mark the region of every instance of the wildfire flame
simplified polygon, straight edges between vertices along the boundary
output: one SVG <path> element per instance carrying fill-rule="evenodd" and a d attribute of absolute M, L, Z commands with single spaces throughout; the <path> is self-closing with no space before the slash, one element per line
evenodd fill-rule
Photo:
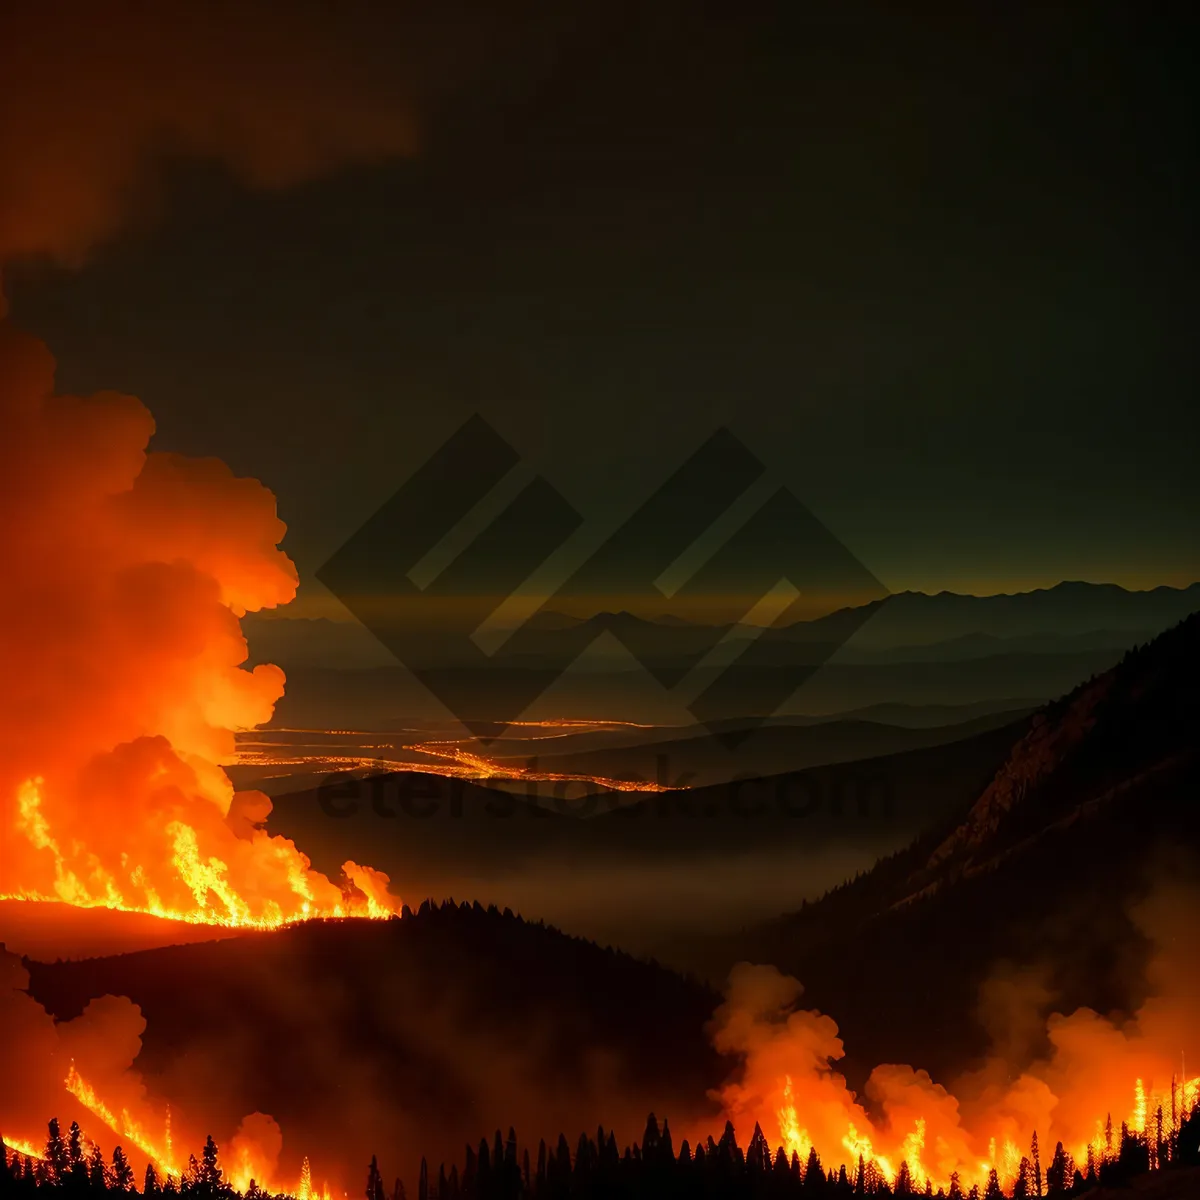
<path fill-rule="evenodd" d="M 1134 1081 L 1130 1106 L 1124 1115 L 1110 1114 L 1096 1120 L 1097 1138 L 1065 1147 L 1076 1165 L 1087 1162 L 1089 1146 L 1097 1164 L 1114 1156 L 1119 1147 L 1106 1139 L 1104 1129 L 1114 1120 L 1118 1129 L 1123 1122 L 1131 1133 L 1146 1134 L 1147 1114 L 1162 1108 L 1164 1115 L 1163 1136 L 1177 1132 L 1181 1120 L 1200 1099 L 1200 1075 L 1180 1084 L 1173 1079 L 1169 1088 L 1149 1091 L 1140 1077 Z M 902 1163 L 906 1164 L 912 1184 L 923 1191 L 928 1180 L 934 1189 L 949 1187 L 950 1172 L 928 1171 L 922 1161 L 926 1140 L 927 1120 L 918 1117 L 910 1130 L 902 1134 L 894 1154 L 881 1153 L 869 1135 L 861 1131 L 853 1120 L 847 1120 L 839 1149 L 822 1157 L 820 1145 L 817 1153 L 826 1164 L 845 1165 L 849 1172 L 856 1168 L 859 1158 L 893 1186 Z M 976 1184 L 983 1189 L 993 1168 L 1004 1190 L 1010 1190 L 1019 1175 L 1021 1155 L 1011 1138 L 1005 1137 L 997 1154 L 997 1137 L 990 1137 L 986 1158 L 974 1164 L 962 1160 L 953 1166 L 964 1189 Z M 776 1112 L 779 1145 L 803 1163 L 814 1145 L 802 1125 L 802 1116 L 795 1099 L 792 1076 L 786 1074 L 780 1082 L 781 1102 Z M 842 1150 L 847 1157 L 838 1159 Z"/>
<path fill-rule="evenodd" d="M 72 1060 L 64 1085 L 68 1093 L 111 1130 L 122 1138 L 136 1146 L 155 1166 L 163 1174 L 178 1178 L 181 1172 L 173 1160 L 168 1113 L 164 1137 L 161 1145 L 156 1145 L 139 1122 L 125 1108 L 117 1115 L 107 1106 L 88 1082 L 82 1078 Z"/>
<path fill-rule="evenodd" d="M 18 829 L 35 849 L 49 852 L 54 862 L 54 894 L 24 889 L 0 895 L 0 900 L 60 901 L 81 908 L 99 908 L 145 914 L 176 921 L 233 928 L 270 929 L 312 918 L 387 918 L 398 912 L 399 900 L 387 892 L 387 876 L 349 861 L 343 867 L 347 882 L 339 898 L 331 903 L 316 903 L 306 859 L 285 862 L 293 901 L 290 908 L 273 899 L 255 905 L 230 883 L 228 865 L 214 854 L 205 858 L 200 851 L 196 830 L 178 820 L 165 826 L 173 850 L 169 861 L 176 877 L 193 896 L 194 906 L 166 906 L 148 880 L 143 864 L 130 865 L 124 884 L 93 859 L 84 880 L 66 861 L 42 811 L 42 777 L 26 780 L 17 790 Z M 275 851 L 287 860 L 287 851 Z"/>
<path fill-rule="evenodd" d="M 0 1140 L 9 1151 L 18 1156 L 38 1160 L 42 1160 L 42 1150 L 30 1142 L 0 1134 Z"/>
<path fill-rule="evenodd" d="M 1200 1077 L 1178 1078 L 1178 1047 L 1195 1036 L 1189 983 L 1170 975 L 1176 966 L 1195 974 L 1175 932 L 1178 895 L 1164 893 L 1166 925 L 1156 926 L 1156 975 L 1174 979 L 1179 990 L 1147 1001 L 1134 1018 L 1118 1026 L 1086 1008 L 1047 1019 L 1048 1055 L 1018 1070 L 1004 1057 L 991 1059 L 959 1081 L 954 1094 L 924 1072 L 901 1064 L 881 1064 L 870 1073 L 861 1099 L 833 1065 L 846 1054 L 837 1026 L 830 1016 L 800 1007 L 801 983 L 771 967 L 740 963 L 731 973 L 724 999 L 709 1028 L 715 1050 L 741 1059 L 740 1069 L 714 1096 L 735 1128 L 759 1127 L 769 1143 L 805 1163 L 812 1154 L 826 1172 L 844 1165 L 853 1182 L 861 1162 L 865 1177 L 895 1187 L 900 1179 L 912 1190 L 948 1188 L 954 1175 L 965 1194 L 974 1184 L 987 1191 L 992 1173 L 1007 1192 L 1024 1173 L 1032 1189 L 1038 1171 L 1065 1173 L 1068 1187 L 1075 1172 L 1119 1157 L 1125 1137 L 1141 1139 L 1152 1165 L 1159 1164 L 1200 1098 Z"/>
<path fill-rule="evenodd" d="M 109 1129 L 127 1143 L 137 1147 L 162 1175 L 179 1180 L 183 1173 L 175 1158 L 171 1128 L 171 1111 L 166 1109 L 163 1136 L 159 1142 L 149 1135 L 143 1124 L 134 1119 L 126 1108 L 117 1114 L 99 1095 L 94 1087 L 81 1076 L 73 1061 L 64 1082 L 67 1092 Z M 313 1184 L 310 1160 L 306 1155 L 303 1159 L 299 1178 L 294 1186 L 280 1185 L 271 1164 L 249 1144 L 243 1144 L 235 1150 L 235 1160 L 227 1169 L 227 1179 L 237 1192 L 245 1193 L 253 1182 L 275 1194 L 287 1195 L 297 1200 L 332 1200 L 332 1190 L 324 1183 L 319 1192 Z M 40 1159 L 43 1153 L 30 1143 L 6 1139 L 9 1148 L 21 1154 Z"/>

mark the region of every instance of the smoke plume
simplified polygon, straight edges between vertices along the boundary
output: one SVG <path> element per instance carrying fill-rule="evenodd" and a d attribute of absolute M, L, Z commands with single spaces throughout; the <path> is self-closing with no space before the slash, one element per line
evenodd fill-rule
<path fill-rule="evenodd" d="M 363 57 L 351 14 L 304 2 L 286 5 L 226 0 L 200 5 L 171 0 L 153 5 L 126 0 L 100 5 L 81 0 L 18 0 L 0 13 L 0 263 L 35 255 L 75 265 L 130 220 L 154 210 L 157 170 L 165 155 L 218 160 L 250 187 L 288 186 L 349 162 L 368 161 L 410 151 L 416 140 L 410 105 L 396 78 Z"/>
<path fill-rule="evenodd" d="M 990 1061 L 946 1088 L 912 1065 L 883 1064 L 873 1071 L 860 1099 L 835 1067 L 845 1051 L 832 1018 L 798 1007 L 802 986 L 773 967 L 739 964 L 731 974 L 725 998 L 709 1030 L 717 1049 L 741 1058 L 739 1073 L 715 1095 L 736 1127 L 760 1123 L 769 1142 L 803 1158 L 815 1147 L 827 1167 L 845 1163 L 853 1171 L 860 1155 L 892 1179 L 904 1161 L 917 1185 L 945 1186 L 954 1171 L 963 1182 L 984 1182 L 993 1166 L 1003 1186 L 1011 1186 L 1036 1130 L 1047 1161 L 1059 1140 L 1081 1166 L 1091 1149 L 1098 1159 L 1107 1149 L 1106 1124 L 1152 1131 L 1162 1104 L 1165 1127 L 1200 1095 L 1200 1078 L 1185 1079 L 1184 1064 L 1200 1062 L 1195 1015 L 1200 1009 L 1200 970 L 1188 948 L 1187 924 L 1199 898 L 1193 889 L 1163 884 L 1134 915 L 1154 949 L 1146 981 L 1150 996 L 1131 1018 L 1107 1017 L 1086 1008 L 1040 1020 L 1040 1037 L 1032 1037 L 1031 1022 L 1047 994 L 1036 973 L 1026 972 L 989 984 L 983 1008 L 996 1039 Z M 1023 1057 L 1033 1043 L 1047 1043 L 1049 1051 L 1027 1063 Z M 880 1012 L 886 1014 L 886 989 L 881 989 Z"/>
<path fill-rule="evenodd" d="M 109 392 L 85 398 L 54 395 L 54 364 L 45 346 L 0 322 L 0 535 L 6 548 L 4 582 L 0 589 L 0 651 L 8 671 L 0 705 L 0 893 L 133 908 L 233 923 L 268 923 L 309 913 L 388 908 L 385 877 L 348 863 L 353 900 L 315 871 L 293 844 L 259 829 L 271 803 L 257 792 L 237 797 L 220 764 L 234 756 L 233 730 L 267 721 L 285 680 L 277 667 L 241 668 L 248 654 L 238 615 L 289 601 L 297 584 L 295 568 L 278 546 L 284 531 L 270 493 L 257 481 L 237 478 L 220 462 L 147 452 L 154 422 L 139 400 Z"/>

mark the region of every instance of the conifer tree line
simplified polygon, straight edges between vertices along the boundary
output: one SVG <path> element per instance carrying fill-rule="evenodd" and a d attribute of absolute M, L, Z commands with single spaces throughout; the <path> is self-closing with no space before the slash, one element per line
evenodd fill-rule
<path fill-rule="evenodd" d="M 1099 1154 L 1090 1147 L 1085 1162 L 1075 1163 L 1060 1141 L 1044 1164 L 1036 1133 L 1007 1192 L 993 1168 L 986 1183 L 967 1188 L 953 1175 L 946 1189 L 918 1183 L 906 1162 L 890 1182 L 871 1161 L 826 1167 L 814 1146 L 804 1161 L 780 1148 L 773 1152 L 757 1124 L 745 1151 L 739 1146 L 734 1128 L 727 1122 L 721 1138 L 691 1147 L 685 1139 L 676 1152 L 668 1122 L 649 1116 L 641 1142 L 619 1149 L 614 1134 L 600 1127 L 594 1137 L 581 1134 L 573 1152 L 564 1134 L 552 1148 L 542 1141 L 534 1154 L 519 1146 L 514 1129 L 466 1149 L 463 1163 L 431 1171 L 425 1158 L 420 1163 L 415 1200 L 688 1200 L 809 1200 L 813 1198 L 928 1196 L 951 1200 L 1031 1200 L 1035 1197 L 1081 1197 L 1097 1186 L 1125 1186 L 1147 1172 L 1200 1167 L 1200 1100 L 1189 1113 L 1167 1124 L 1160 1108 L 1143 1134 L 1108 1122 Z M 72 1123 L 65 1137 L 57 1120 L 51 1120 L 43 1154 L 36 1158 L 3 1148 L 0 1190 L 2 1198 L 78 1196 L 81 1200 L 129 1192 L 158 1200 L 187 1197 L 191 1200 L 279 1200 L 252 1182 L 243 1194 L 225 1179 L 213 1138 L 209 1136 L 198 1160 L 194 1155 L 180 1178 L 160 1176 L 151 1164 L 139 1183 L 121 1146 L 109 1158 Z M 389 1188 L 376 1158 L 372 1158 L 366 1177 L 365 1200 L 408 1200 L 408 1190 L 398 1177 Z"/>

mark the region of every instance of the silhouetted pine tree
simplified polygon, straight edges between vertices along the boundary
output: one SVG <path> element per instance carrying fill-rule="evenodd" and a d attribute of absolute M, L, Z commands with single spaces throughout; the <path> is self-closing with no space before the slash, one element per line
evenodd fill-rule
<path fill-rule="evenodd" d="M 69 1127 L 67 1143 L 70 1163 L 72 1168 L 85 1166 L 82 1136 L 82 1132 L 78 1122 L 73 1121 Z"/>
<path fill-rule="evenodd" d="M 573 1176 L 578 1182 L 581 1189 L 584 1185 L 584 1181 L 590 1178 L 594 1169 L 592 1145 L 586 1133 L 581 1133 L 576 1148 L 573 1170 Z"/>
<path fill-rule="evenodd" d="M 49 1172 L 54 1182 L 58 1183 L 66 1181 L 70 1163 L 68 1147 L 62 1136 L 57 1118 L 52 1118 L 48 1123 L 48 1135 L 44 1153 L 44 1158 L 49 1168 Z"/>
<path fill-rule="evenodd" d="M 1062 1141 L 1057 1141 L 1053 1158 L 1046 1174 L 1046 1186 L 1047 1194 L 1052 1196 L 1065 1194 L 1072 1185 L 1074 1173 L 1074 1165 L 1069 1154 L 1065 1151 Z"/>
<path fill-rule="evenodd" d="M 825 1190 L 825 1179 L 818 1153 L 814 1144 L 810 1149 L 807 1162 L 804 1171 L 803 1181 L 806 1194 L 819 1195 Z"/>
<path fill-rule="evenodd" d="M 1180 1119 L 1176 1141 L 1176 1155 L 1179 1162 L 1186 1165 L 1200 1165 L 1200 1101 L 1190 1113 Z"/>
<path fill-rule="evenodd" d="M 1117 1157 L 1106 1161 L 1101 1165 L 1100 1180 L 1102 1184 L 1120 1186 L 1129 1182 L 1133 1177 L 1149 1170 L 1149 1154 L 1147 1145 L 1143 1139 L 1130 1131 L 1125 1123 L 1122 1123 L 1120 1144 Z"/>
<path fill-rule="evenodd" d="M 552 1153 L 540 1143 L 537 1170 L 531 1170 L 529 1149 L 520 1147 L 514 1131 L 481 1141 L 478 1156 L 468 1147 L 461 1177 L 457 1163 L 441 1164 L 430 1181 L 428 1160 L 421 1160 L 420 1200 L 810 1200 L 849 1200 L 850 1196 L 909 1197 L 935 1195 L 929 1181 L 919 1188 L 907 1163 L 902 1161 L 892 1182 L 861 1155 L 851 1171 L 843 1163 L 824 1168 L 813 1146 L 805 1164 L 779 1146 L 774 1152 L 757 1124 L 743 1155 L 729 1121 L 720 1139 L 692 1149 L 685 1141 L 674 1155 L 668 1123 L 649 1116 L 642 1140 L 619 1152 L 614 1134 L 599 1126 L 595 1139 L 581 1133 L 573 1158 L 565 1133 Z M 99 1149 L 79 1137 L 82 1176 L 61 1169 L 71 1161 L 71 1141 L 54 1121 L 47 1129 L 59 1163 L 5 1155 L 0 1167 L 3 1200 L 108 1200 L 114 1193 L 133 1192 L 133 1174 L 122 1148 L 114 1149 L 110 1168 Z M 1159 1134 L 1157 1116 L 1151 1128 L 1139 1134 L 1122 1125 L 1117 1152 L 1105 1158 L 1097 1173 L 1094 1153 L 1086 1163 L 1093 1180 L 1122 1184 L 1150 1170 L 1169 1166 L 1174 1159 L 1155 1149 L 1171 1140 L 1165 1128 Z M 217 1147 L 210 1136 L 198 1161 L 192 1156 L 179 1189 L 171 1177 L 161 1182 L 153 1166 L 146 1171 L 142 1192 L 153 1200 L 175 1200 L 181 1189 L 185 1200 L 233 1200 L 234 1195 L 218 1164 Z M 1059 1142 L 1042 1181 L 1050 1198 L 1082 1193 L 1091 1185 Z M 1171 1154 L 1181 1162 L 1200 1161 L 1200 1108 L 1180 1117 Z M 1004 1194 L 995 1169 L 965 1195 L 958 1175 L 951 1177 L 946 1200 L 1002 1200 Z M 1029 1156 L 1022 1158 L 1012 1194 L 1015 1200 L 1036 1200 L 1039 1144 L 1033 1138 Z M 376 1157 L 368 1170 L 365 1200 L 385 1200 Z M 267 1195 L 252 1180 L 243 1200 L 285 1200 Z M 403 1185 L 397 1178 L 390 1200 L 406 1200 Z"/>
<path fill-rule="evenodd" d="M 1014 1184 L 1013 1196 L 1015 1200 L 1026 1200 L 1031 1196 L 1032 1178 L 1032 1165 L 1028 1157 L 1023 1156 L 1020 1161 L 1017 1178 Z"/>
<path fill-rule="evenodd" d="M 111 1185 L 114 1190 L 129 1191 L 134 1188 L 134 1174 L 121 1146 L 114 1148 L 111 1171 Z"/>
<path fill-rule="evenodd" d="M 492 1186 L 491 1169 L 491 1153 L 486 1139 L 481 1139 L 476 1161 L 476 1175 L 475 1194 L 482 1200 L 490 1195 Z"/>
<path fill-rule="evenodd" d="M 365 1189 L 365 1200 L 385 1200 L 384 1195 L 383 1183 L 376 1156 L 372 1156 L 368 1171 Z"/>
<path fill-rule="evenodd" d="M 100 1146 L 94 1144 L 88 1159 L 88 1171 L 89 1185 L 93 1191 L 105 1191 L 108 1184 L 106 1164 Z"/>
<path fill-rule="evenodd" d="M 218 1160 L 218 1149 L 211 1134 L 206 1138 L 198 1168 L 197 1180 L 199 1194 L 207 1200 L 211 1200 L 225 1191 L 223 1173 Z"/>
<path fill-rule="evenodd" d="M 655 1114 L 651 1112 L 648 1116 L 641 1144 L 645 1159 L 652 1159 L 657 1153 L 659 1148 L 661 1135 Z"/>
<path fill-rule="evenodd" d="M 752 1173 L 760 1175 L 765 1174 L 771 1160 L 769 1146 L 758 1122 L 756 1122 L 746 1153 L 746 1166 Z"/>
<path fill-rule="evenodd" d="M 737 1143 L 735 1130 L 732 1122 L 727 1120 L 720 1142 L 716 1148 L 718 1152 L 717 1157 L 723 1168 L 730 1176 L 744 1165 L 744 1156 Z"/>

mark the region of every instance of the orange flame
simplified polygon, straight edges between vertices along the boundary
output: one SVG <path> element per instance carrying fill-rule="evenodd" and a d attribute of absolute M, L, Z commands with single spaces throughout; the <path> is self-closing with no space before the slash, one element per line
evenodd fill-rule
<path fill-rule="evenodd" d="M 18 1156 L 41 1161 L 43 1157 L 42 1149 L 27 1141 L 0 1134 L 0 1142 L 12 1153 Z"/>
<path fill-rule="evenodd" d="M 826 1167 L 844 1165 L 849 1173 L 855 1169 L 860 1158 L 890 1184 L 895 1183 L 901 1164 L 906 1164 L 913 1186 L 924 1191 L 927 1181 L 936 1189 L 949 1187 L 950 1171 L 928 1171 L 921 1159 L 925 1150 L 927 1119 L 918 1117 L 913 1128 L 900 1140 L 896 1154 L 881 1154 L 870 1134 L 862 1132 L 854 1120 L 847 1120 L 839 1147 L 847 1156 L 841 1163 L 835 1154 L 826 1159 L 816 1147 Z M 1021 1157 L 1015 1143 L 1008 1136 L 1003 1140 L 1001 1153 L 997 1154 L 997 1138 L 989 1139 L 987 1159 L 974 1163 L 959 1161 L 953 1166 L 963 1187 L 985 1187 L 991 1170 L 995 1169 L 1002 1187 L 1009 1190 L 1018 1177 Z M 795 1152 L 803 1163 L 812 1146 L 795 1102 L 792 1076 L 785 1074 L 780 1083 L 782 1099 L 776 1113 L 779 1142 L 788 1154 Z M 1162 1104 L 1165 1114 L 1170 1112 L 1171 1090 L 1149 1092 L 1140 1078 L 1134 1081 L 1132 1102 L 1123 1119 L 1131 1133 L 1145 1134 L 1146 1113 Z M 1181 1117 L 1190 1111 L 1200 1097 L 1200 1075 L 1177 1087 L 1179 1100 L 1175 1125 L 1164 1124 L 1164 1133 L 1176 1132 Z M 1107 1118 L 1096 1119 L 1097 1137 L 1090 1143 L 1097 1165 L 1117 1155 L 1119 1144 L 1107 1145 L 1104 1133 Z M 1085 1142 L 1066 1148 L 1077 1165 L 1086 1162 L 1089 1144 Z M 1118 1131 L 1123 1118 L 1112 1117 Z"/>
<path fill-rule="evenodd" d="M 287 875 L 293 903 L 286 910 L 278 900 L 260 900 L 258 910 L 229 882 L 227 864 L 215 856 L 202 856 L 195 829 L 177 820 L 165 826 L 173 847 L 171 862 L 175 877 L 195 899 L 192 907 L 167 906 L 147 880 L 147 868 L 140 863 L 129 867 L 125 887 L 94 859 L 89 865 L 86 881 L 67 865 L 42 809 L 42 777 L 27 779 L 18 789 L 18 827 L 34 848 L 50 852 L 54 861 L 54 895 L 24 889 L 0 895 L 0 900 L 61 901 L 80 908 L 100 908 L 151 915 L 168 920 L 233 928 L 269 929 L 313 918 L 365 917 L 379 920 L 397 914 L 401 901 L 387 892 L 388 876 L 349 861 L 342 867 L 347 881 L 338 900 L 322 904 L 315 902 L 311 876 L 303 856 L 286 861 Z"/>
<path fill-rule="evenodd" d="M 82 1078 L 72 1060 L 64 1085 L 69 1093 L 111 1130 L 137 1147 L 163 1173 L 176 1178 L 180 1177 L 180 1171 L 174 1162 L 171 1146 L 169 1112 L 162 1146 L 155 1145 L 141 1124 L 134 1119 L 126 1108 L 119 1115 L 114 1113 L 97 1094 L 90 1084 Z"/>

